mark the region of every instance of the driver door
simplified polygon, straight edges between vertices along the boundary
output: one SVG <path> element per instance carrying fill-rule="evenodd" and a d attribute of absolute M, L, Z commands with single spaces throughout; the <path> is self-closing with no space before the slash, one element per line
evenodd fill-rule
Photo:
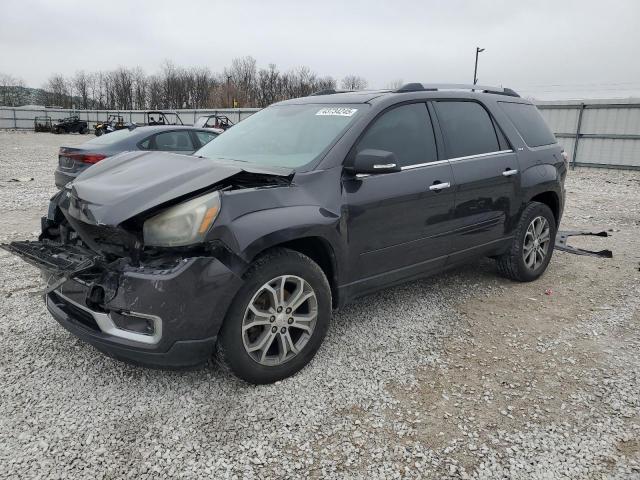
<path fill-rule="evenodd" d="M 401 172 L 345 177 L 343 181 L 346 195 L 349 250 L 356 256 L 351 263 L 350 281 L 356 288 L 366 290 L 438 269 L 444 265 L 449 251 L 449 240 L 445 235 L 450 231 L 454 204 L 452 168 L 447 160 L 439 160 L 435 137 L 430 115 L 425 103 L 420 102 L 393 107 L 374 120 L 356 146 L 356 150 L 373 149 L 389 151 L 395 154 L 401 167 Z"/>

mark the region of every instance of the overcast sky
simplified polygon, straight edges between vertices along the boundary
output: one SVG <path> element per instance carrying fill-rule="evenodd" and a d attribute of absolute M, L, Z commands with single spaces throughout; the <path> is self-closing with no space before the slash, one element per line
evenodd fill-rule
<path fill-rule="evenodd" d="M 23 78 L 29 86 L 41 87 L 52 72 L 70 75 L 81 69 L 88 71 L 107 70 L 121 66 L 140 66 L 148 73 L 156 72 L 166 58 L 181 66 L 206 66 L 220 72 L 234 57 L 252 55 L 261 67 L 274 62 L 282 71 L 305 64 L 318 74 L 339 78 L 352 73 L 365 77 L 372 88 L 383 87 L 392 80 L 472 83 L 475 46 L 486 48 L 479 60 L 479 84 L 510 86 L 525 95 L 540 98 L 619 97 L 640 96 L 640 0 L 475 1 L 457 0 L 443 1 L 306 1 L 180 0 L 123 1 L 105 0 L 1 0 L 0 5 L 0 72 Z"/>

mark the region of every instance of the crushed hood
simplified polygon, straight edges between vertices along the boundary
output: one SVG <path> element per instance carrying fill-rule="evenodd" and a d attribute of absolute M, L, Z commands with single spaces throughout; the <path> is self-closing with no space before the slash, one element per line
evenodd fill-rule
<path fill-rule="evenodd" d="M 291 169 L 272 167 L 262 167 L 242 162 L 213 160 L 205 158 L 162 152 L 141 152 L 137 151 L 124 153 L 104 160 L 86 170 L 71 183 L 69 195 L 72 206 L 70 213 L 83 220 L 97 224 L 115 226 L 141 213 L 175 199 L 212 186 L 243 171 L 259 175 L 289 177 L 294 173 Z"/>

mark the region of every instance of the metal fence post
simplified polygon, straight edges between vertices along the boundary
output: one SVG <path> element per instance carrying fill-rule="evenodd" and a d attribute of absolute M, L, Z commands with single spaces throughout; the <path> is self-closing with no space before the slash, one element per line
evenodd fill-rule
<path fill-rule="evenodd" d="M 574 143 L 574 146 L 572 158 L 572 170 L 574 170 L 576 165 L 578 148 L 579 144 L 579 140 L 581 133 L 581 126 L 584 112 L 585 108 L 585 103 L 581 103 L 579 112 L 578 117 L 576 132 Z"/>
<path fill-rule="evenodd" d="M 12 109 L 13 113 L 14 127 L 15 130 L 17 130 L 17 124 L 16 113 L 15 108 Z"/>

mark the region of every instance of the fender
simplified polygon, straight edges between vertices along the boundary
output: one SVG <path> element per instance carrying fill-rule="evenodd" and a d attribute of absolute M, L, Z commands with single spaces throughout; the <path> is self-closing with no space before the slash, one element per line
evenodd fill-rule
<path fill-rule="evenodd" d="M 217 228 L 216 236 L 221 240 L 239 257 L 248 264 L 258 255 L 267 249 L 290 241 L 313 237 L 318 238 L 328 245 L 334 263 L 333 267 L 336 274 L 340 275 L 339 269 L 344 263 L 342 259 L 345 249 L 345 241 L 340 228 L 340 217 L 336 214 L 316 205 L 306 205 L 302 206 L 286 206 L 261 210 L 244 214 Z"/>
<path fill-rule="evenodd" d="M 563 208 L 562 200 L 563 202 L 562 182 L 560 174 L 555 165 L 549 164 L 537 164 L 526 169 L 523 173 L 521 178 L 523 193 L 522 200 L 524 201 L 520 207 L 520 213 L 531 200 L 538 195 L 549 192 L 554 193 L 558 203 L 559 213 L 561 215 Z"/>

